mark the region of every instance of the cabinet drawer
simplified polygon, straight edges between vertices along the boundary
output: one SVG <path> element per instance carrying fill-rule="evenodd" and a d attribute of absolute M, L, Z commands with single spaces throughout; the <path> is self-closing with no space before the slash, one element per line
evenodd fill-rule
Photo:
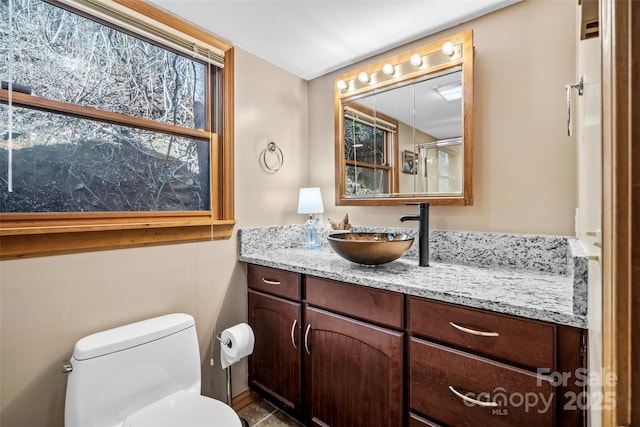
<path fill-rule="evenodd" d="M 403 329 L 403 295 L 392 292 L 339 282 L 330 280 L 307 276 L 305 280 L 305 295 L 307 303 L 319 307 L 352 317 L 391 327 L 397 329 Z"/>
<path fill-rule="evenodd" d="M 432 339 L 467 349 L 479 353 L 533 368 L 554 369 L 554 347 L 555 325 L 529 320 L 441 303 L 434 302 L 412 296 L 409 300 L 410 326 L 411 334 Z"/>
<path fill-rule="evenodd" d="M 254 289 L 293 300 L 300 301 L 300 285 L 301 281 L 300 274 L 272 268 L 249 264 L 248 267 L 248 287 Z"/>
<path fill-rule="evenodd" d="M 523 426 L 552 427 L 555 410 L 554 390 L 548 379 L 525 370 L 513 367 L 415 338 L 411 338 L 410 343 L 410 409 L 447 425 L 458 426 L 490 427 Z M 481 401 L 485 405 L 475 404 L 471 399 Z"/>

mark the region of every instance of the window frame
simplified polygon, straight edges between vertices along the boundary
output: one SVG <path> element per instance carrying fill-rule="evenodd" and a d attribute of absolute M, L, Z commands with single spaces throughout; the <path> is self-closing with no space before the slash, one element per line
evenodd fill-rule
<path fill-rule="evenodd" d="M 383 130 L 384 139 L 384 154 L 387 164 L 376 164 L 359 161 L 348 160 L 343 155 L 343 167 L 346 175 L 347 166 L 355 166 L 367 169 L 380 169 L 388 171 L 388 184 L 390 192 L 396 192 L 399 187 L 399 161 L 398 156 L 399 136 L 400 130 L 398 121 L 394 118 L 370 109 L 362 105 L 353 102 L 343 105 L 355 111 L 362 117 L 366 117 L 367 121 L 366 125 Z M 391 124 L 395 129 L 395 137 L 390 131 L 375 124 L 377 118 Z M 343 113 L 341 132 L 345 133 L 344 126 L 345 121 L 350 117 Z M 354 199 L 360 196 L 356 194 L 344 194 L 349 198 Z"/>
<path fill-rule="evenodd" d="M 0 259 L 12 259 L 25 257 L 164 244 L 191 242 L 231 238 L 235 224 L 234 213 L 234 145 L 233 140 L 234 118 L 234 49 L 232 45 L 197 27 L 145 2 L 134 0 L 112 0 L 136 13 L 143 14 L 154 21 L 175 31 L 213 46 L 224 52 L 224 67 L 218 70 L 220 81 L 218 97 L 222 108 L 218 111 L 209 111 L 206 130 L 187 129 L 173 125 L 42 98 L 16 92 L 11 93 L 12 104 L 24 107 L 118 124 L 127 124 L 149 130 L 191 136 L 211 140 L 210 155 L 210 205 L 209 211 L 53 213 L 9 213 L 0 215 Z M 86 17 L 86 12 L 79 11 L 56 1 L 46 1 Z M 0 88 L 0 102 L 8 103 L 9 91 Z M 213 88 L 213 79 L 216 73 L 209 68 L 209 88 Z M 214 121 L 219 121 L 220 128 L 217 134 L 211 131 Z M 209 90 L 209 105 L 215 105 L 214 91 Z"/>

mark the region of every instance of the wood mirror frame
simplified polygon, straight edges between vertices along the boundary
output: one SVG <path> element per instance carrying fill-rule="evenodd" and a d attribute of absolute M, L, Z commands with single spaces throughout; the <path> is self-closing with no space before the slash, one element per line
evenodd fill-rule
<path fill-rule="evenodd" d="M 473 188 L 472 184 L 473 164 L 473 75 L 474 50 L 472 30 L 463 32 L 354 70 L 336 77 L 334 89 L 336 193 L 336 205 L 357 206 L 392 205 L 402 205 L 407 203 L 428 202 L 433 206 L 469 206 L 473 204 Z M 454 69 L 461 69 L 462 93 L 462 144 L 463 162 L 461 170 L 461 192 L 454 194 L 417 193 L 414 179 L 413 192 L 405 193 L 396 192 L 380 193 L 367 196 L 346 194 L 347 178 L 344 137 L 345 106 L 357 99 L 378 93 L 389 88 L 412 84 Z M 398 174 L 402 166 L 402 160 L 398 142 L 394 142 L 390 150 L 391 164 L 383 166 L 392 176 L 388 179 L 393 183 L 389 186 L 399 189 Z M 411 57 L 417 54 L 421 57 L 422 65 L 416 66 L 411 64 Z M 393 65 L 393 74 L 383 73 L 383 67 L 388 64 Z M 455 51 L 450 55 L 442 52 L 446 43 Z M 366 75 L 368 80 L 362 81 L 358 79 L 360 75 Z M 413 140 L 414 152 L 416 147 L 415 135 Z M 377 170 L 374 164 L 373 171 Z M 378 117 L 384 116 L 379 113 Z"/>

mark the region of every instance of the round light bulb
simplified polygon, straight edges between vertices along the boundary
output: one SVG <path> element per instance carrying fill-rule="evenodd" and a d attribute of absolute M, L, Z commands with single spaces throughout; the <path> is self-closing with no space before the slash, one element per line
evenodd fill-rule
<path fill-rule="evenodd" d="M 392 64 L 387 63 L 387 64 L 384 65 L 382 69 L 383 73 L 387 75 L 390 75 L 394 73 L 394 68 Z"/>
<path fill-rule="evenodd" d="M 452 56 L 454 52 L 454 44 L 451 42 L 447 42 L 443 44 L 442 49 L 442 53 L 448 56 Z"/>
<path fill-rule="evenodd" d="M 338 89 L 341 90 L 343 90 L 347 88 L 347 83 L 343 80 L 338 80 L 336 84 Z"/>
<path fill-rule="evenodd" d="M 422 63 L 422 57 L 418 54 L 413 54 L 410 58 L 410 63 L 415 66 L 420 66 Z"/>
<path fill-rule="evenodd" d="M 365 72 L 361 72 L 358 77 L 358 80 L 362 83 L 366 83 L 369 81 L 369 77 L 367 73 Z"/>

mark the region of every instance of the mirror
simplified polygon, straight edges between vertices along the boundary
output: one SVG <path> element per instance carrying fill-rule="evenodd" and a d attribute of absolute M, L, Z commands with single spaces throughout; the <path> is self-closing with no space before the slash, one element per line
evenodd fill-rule
<path fill-rule="evenodd" d="M 400 205 L 409 202 L 429 202 L 433 205 L 472 205 L 473 101 L 473 48 L 472 31 L 467 31 L 340 76 L 336 80 L 335 98 L 336 158 L 336 204 L 341 205 Z"/>

